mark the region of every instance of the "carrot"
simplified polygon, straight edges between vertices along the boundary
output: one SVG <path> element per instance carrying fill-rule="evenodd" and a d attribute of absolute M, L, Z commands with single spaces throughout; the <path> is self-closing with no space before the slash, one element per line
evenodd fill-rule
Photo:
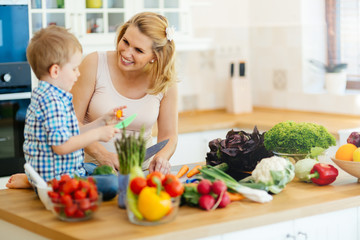
<path fill-rule="evenodd" d="M 229 197 L 231 202 L 235 201 L 239 201 L 245 198 L 242 194 L 238 193 L 227 192 L 227 193 Z"/>
<path fill-rule="evenodd" d="M 177 178 L 181 178 L 184 174 L 188 172 L 189 168 L 187 165 L 183 165 L 180 169 L 178 173 L 176 175 Z"/>
<path fill-rule="evenodd" d="M 119 120 L 122 116 L 122 110 L 119 109 L 116 113 L 116 116 Z"/>
<path fill-rule="evenodd" d="M 190 178 L 195 175 L 201 172 L 198 170 L 202 168 L 202 166 L 200 165 L 198 165 L 196 166 L 191 170 L 187 173 L 187 177 Z"/>

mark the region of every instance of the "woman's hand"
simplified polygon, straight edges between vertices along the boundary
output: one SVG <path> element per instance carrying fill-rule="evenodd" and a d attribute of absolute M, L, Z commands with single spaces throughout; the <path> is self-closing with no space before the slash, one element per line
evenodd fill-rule
<path fill-rule="evenodd" d="M 119 121 L 124 119 L 124 114 L 121 114 L 120 118 L 117 113 L 118 111 L 122 111 L 122 113 L 124 108 L 125 110 L 126 106 L 121 106 L 116 108 L 115 108 L 111 110 L 106 114 L 102 117 L 103 121 L 104 121 L 105 125 L 112 125 L 118 123 Z"/>
<path fill-rule="evenodd" d="M 107 152 L 105 152 L 97 157 L 96 160 L 102 165 L 108 165 L 112 167 L 117 171 L 119 170 L 119 162 L 117 154 L 106 151 Z"/>
<path fill-rule="evenodd" d="M 160 156 L 155 156 L 151 162 L 150 161 L 149 170 L 150 173 L 154 171 L 156 171 L 160 172 L 164 174 L 169 174 L 171 166 L 168 160 Z"/>

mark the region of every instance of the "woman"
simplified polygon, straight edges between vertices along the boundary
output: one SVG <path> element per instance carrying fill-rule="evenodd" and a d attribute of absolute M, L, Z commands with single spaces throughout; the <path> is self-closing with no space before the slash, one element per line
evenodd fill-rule
<path fill-rule="evenodd" d="M 151 136 L 152 128 L 156 122 L 158 129 L 157 142 L 170 139 L 166 146 L 149 161 L 144 162 L 143 169 L 147 169 L 151 172 L 156 170 L 167 174 L 170 170 L 169 160 L 176 148 L 177 142 L 177 119 L 178 115 L 177 104 L 177 91 L 175 71 L 175 45 L 171 35 L 173 31 L 169 26 L 166 18 L 158 14 L 150 12 L 144 12 L 136 15 L 119 28 L 117 34 L 116 51 L 102 52 L 94 52 L 85 57 L 79 68 L 81 75 L 72 90 L 75 112 L 80 123 L 91 122 L 114 106 L 127 105 L 125 115 L 130 116 L 136 112 L 137 117 L 127 128 L 127 132 L 139 132 L 142 126 L 145 126 L 145 135 L 148 147 L 152 145 Z M 94 161 L 98 164 L 106 164 L 118 169 L 119 164 L 113 141 L 106 143 L 97 142 L 85 148 L 87 156 L 85 161 Z"/>

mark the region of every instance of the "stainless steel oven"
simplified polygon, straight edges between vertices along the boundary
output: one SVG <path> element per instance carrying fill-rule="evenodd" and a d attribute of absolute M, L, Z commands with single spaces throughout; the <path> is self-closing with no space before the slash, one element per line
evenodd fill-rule
<path fill-rule="evenodd" d="M 29 39 L 29 31 L 28 10 L 27 1 L 16 0 L 16 1 L 6 0 L 8 1 L 0 1 L 0 176 L 8 176 L 14 173 L 20 172 L 24 172 L 24 156 L 23 151 L 24 133 L 23 135 L 26 111 L 30 102 L 31 90 L 31 72 L 30 67 L 26 59 L 26 49 Z"/>

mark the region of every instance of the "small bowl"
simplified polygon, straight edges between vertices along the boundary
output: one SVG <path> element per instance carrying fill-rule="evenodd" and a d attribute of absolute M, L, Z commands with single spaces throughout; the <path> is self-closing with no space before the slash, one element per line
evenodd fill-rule
<path fill-rule="evenodd" d="M 180 196 L 173 198 L 171 198 L 171 208 L 170 210 L 164 217 L 157 221 L 149 221 L 145 219 L 140 219 L 135 216 L 128 206 L 126 207 L 127 211 L 127 216 L 128 214 L 129 221 L 135 224 L 145 226 L 152 226 L 170 222 L 171 221 L 175 219 L 178 213 L 178 211 L 180 203 Z"/>
<path fill-rule="evenodd" d="M 360 182 L 360 162 L 349 161 L 336 159 L 333 157 L 331 157 L 331 159 L 336 165 L 349 174 L 357 178 L 358 178 L 358 182 Z"/>
<path fill-rule="evenodd" d="M 79 200 L 74 200 L 72 201 L 72 205 L 68 207 L 67 208 L 65 204 L 59 202 L 55 203 L 56 202 L 52 202 L 52 211 L 59 219 L 63 221 L 74 222 L 87 220 L 93 217 L 94 214 L 98 209 L 101 204 L 102 200 L 102 195 L 99 191 L 99 195 L 97 199 L 92 201 L 88 198 L 83 199 Z"/>
<path fill-rule="evenodd" d="M 101 192 L 102 194 L 102 200 L 104 201 L 108 201 L 112 199 L 117 195 L 119 191 L 118 176 L 113 174 L 108 174 L 110 175 L 93 175 L 91 176 L 95 179 L 98 192 Z"/>

